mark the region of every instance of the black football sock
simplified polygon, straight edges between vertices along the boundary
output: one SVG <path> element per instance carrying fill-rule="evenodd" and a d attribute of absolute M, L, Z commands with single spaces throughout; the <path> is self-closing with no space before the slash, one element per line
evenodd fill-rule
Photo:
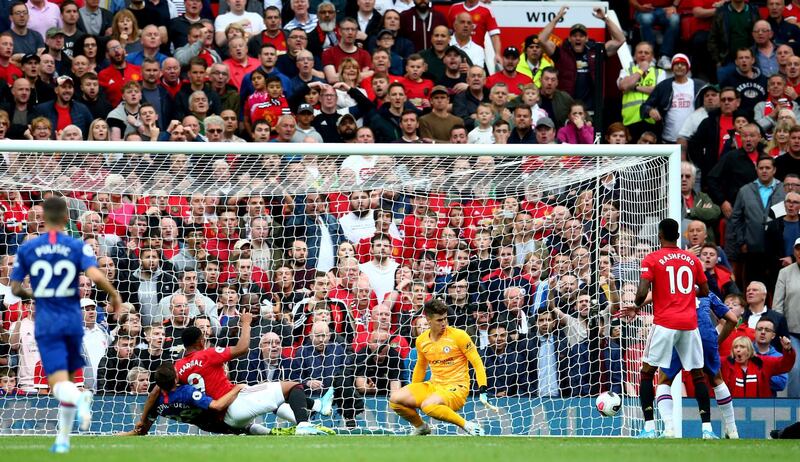
<path fill-rule="evenodd" d="M 651 373 L 640 372 L 640 401 L 645 421 L 654 421 L 654 410 L 655 392 L 653 382 L 654 375 Z"/>
<path fill-rule="evenodd" d="M 710 423 L 711 419 L 710 408 L 710 399 L 708 389 L 706 385 L 705 380 L 703 377 L 693 378 L 695 389 L 695 394 L 702 423 Z"/>
<path fill-rule="evenodd" d="M 298 423 L 308 421 L 307 398 L 303 390 L 303 385 L 297 385 L 291 389 L 286 400 L 293 412 Z"/>

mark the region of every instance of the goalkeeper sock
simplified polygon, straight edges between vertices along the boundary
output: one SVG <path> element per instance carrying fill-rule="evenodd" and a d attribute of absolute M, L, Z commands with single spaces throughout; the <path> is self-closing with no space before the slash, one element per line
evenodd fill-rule
<path fill-rule="evenodd" d="M 289 422 L 293 424 L 298 424 L 294 413 L 291 407 L 288 403 L 282 403 L 275 412 L 278 417 Z"/>
<path fill-rule="evenodd" d="M 727 432 L 738 432 L 735 420 L 734 411 L 731 394 L 727 386 L 724 382 L 713 388 L 716 399 L 718 408 L 719 408 L 723 418 L 724 427 Z"/>
<path fill-rule="evenodd" d="M 656 388 L 656 402 L 659 413 L 663 423 L 665 431 L 673 431 L 673 403 L 670 385 L 662 384 Z"/>
<path fill-rule="evenodd" d="M 72 431 L 76 416 L 77 410 L 75 406 L 71 404 L 62 403 L 58 406 L 58 430 L 56 440 L 56 444 L 69 444 L 70 435 Z"/>
<path fill-rule="evenodd" d="M 401 417 L 409 422 L 416 428 L 423 426 L 424 424 L 416 409 L 411 408 L 404 405 L 390 402 L 389 405 L 392 410 Z"/>
<path fill-rule="evenodd" d="M 463 429 L 466 423 L 465 419 L 463 418 L 450 408 L 442 404 L 430 405 L 423 408 L 423 412 L 429 416 L 438 420 L 455 424 Z"/>
<path fill-rule="evenodd" d="M 81 392 L 73 382 L 69 381 L 62 381 L 55 384 L 53 388 L 53 397 L 63 404 L 74 405 L 77 403 L 81 396 Z"/>
<path fill-rule="evenodd" d="M 291 389 L 286 400 L 294 414 L 297 423 L 308 422 L 308 412 L 306 408 L 306 396 L 303 390 L 303 385 L 297 385 Z"/>

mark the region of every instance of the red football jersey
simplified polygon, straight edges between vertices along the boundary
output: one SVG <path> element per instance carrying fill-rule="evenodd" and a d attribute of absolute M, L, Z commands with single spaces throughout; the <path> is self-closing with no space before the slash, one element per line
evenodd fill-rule
<path fill-rule="evenodd" d="M 641 277 L 652 283 L 652 292 L 654 316 L 654 324 L 677 330 L 691 330 L 697 328 L 697 319 L 695 285 L 707 282 L 702 264 L 698 258 L 691 253 L 675 247 L 667 247 L 653 252 L 646 256 L 642 262 L 641 269 Z"/>
<path fill-rule="evenodd" d="M 451 5 L 447 15 L 448 23 L 452 29 L 456 16 L 465 12 L 469 13 L 474 24 L 474 28 L 472 33 L 473 41 L 483 47 L 484 37 L 487 32 L 491 35 L 499 34 L 500 30 L 495 17 L 490 8 L 481 1 L 469 9 L 463 2 Z"/>
<path fill-rule="evenodd" d="M 191 353 L 176 361 L 175 366 L 179 382 L 183 384 L 189 384 L 201 390 L 213 399 L 219 399 L 233 388 L 233 384 L 229 380 L 225 371 L 224 364 L 232 359 L 230 348 L 214 347 Z"/>

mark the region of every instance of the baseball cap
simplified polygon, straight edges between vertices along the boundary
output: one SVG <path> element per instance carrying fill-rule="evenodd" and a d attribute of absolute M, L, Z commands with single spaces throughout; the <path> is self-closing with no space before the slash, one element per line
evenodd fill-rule
<path fill-rule="evenodd" d="M 81 308 L 84 308 L 90 306 L 97 306 L 96 302 L 89 298 L 81 298 L 80 300 L 80 304 Z"/>
<path fill-rule="evenodd" d="M 303 104 L 299 105 L 297 112 L 299 114 L 305 112 L 311 112 L 313 115 L 314 110 L 313 106 L 309 104 Z"/>
<path fill-rule="evenodd" d="M 689 69 L 691 69 L 691 64 L 689 59 L 688 56 L 682 53 L 676 53 L 672 58 L 671 62 L 671 66 L 673 66 L 677 63 L 682 62 L 686 64 Z"/>
<path fill-rule="evenodd" d="M 539 35 L 533 34 L 525 38 L 524 44 L 526 48 L 534 44 L 540 45 L 541 43 L 538 36 Z"/>
<path fill-rule="evenodd" d="M 511 56 L 515 58 L 519 58 L 520 54 L 519 50 L 516 47 L 512 46 L 511 46 L 504 48 L 502 56 L 505 57 Z"/>
<path fill-rule="evenodd" d="M 445 50 L 444 54 L 446 55 L 451 53 L 455 53 L 460 55 L 462 53 L 460 49 L 458 47 L 451 45 L 445 49 Z"/>
<path fill-rule="evenodd" d="M 794 242 L 794 246 L 796 249 L 796 247 L 800 246 L 800 238 L 799 238 Z"/>
<path fill-rule="evenodd" d="M 61 86 L 67 83 L 74 85 L 73 79 L 69 76 L 64 75 L 60 76 L 56 79 L 57 85 L 57 86 Z"/>
<path fill-rule="evenodd" d="M 352 123 L 356 123 L 356 119 L 355 118 L 352 114 L 348 113 L 347 113 L 340 116 L 337 121 L 337 126 L 342 124 L 342 122 L 346 119 L 344 118 L 349 118 L 354 122 Z"/>
<path fill-rule="evenodd" d="M 437 94 L 442 94 L 442 93 L 449 96 L 449 94 L 446 88 L 447 87 L 445 87 L 441 85 L 438 85 L 433 87 L 430 93 L 431 98 L 432 97 Z"/>
<path fill-rule="evenodd" d="M 52 38 L 58 35 L 66 35 L 62 29 L 57 27 L 50 27 L 46 32 L 46 38 Z"/>
<path fill-rule="evenodd" d="M 575 33 L 581 33 L 585 35 L 587 35 L 587 30 L 586 26 L 580 23 L 575 23 L 570 29 L 570 35 L 572 35 Z"/>
<path fill-rule="evenodd" d="M 546 126 L 552 129 L 555 129 L 555 125 L 552 119 L 548 117 L 541 117 L 543 118 L 539 118 L 536 124 L 536 128 L 540 127 L 541 126 Z"/>
<path fill-rule="evenodd" d="M 21 60 L 21 64 L 24 64 L 31 61 L 41 62 L 41 58 L 39 55 L 35 54 L 27 54 L 23 56 Z"/>
<path fill-rule="evenodd" d="M 249 240 L 245 239 L 241 239 L 236 242 L 234 246 L 234 250 L 239 250 L 246 245 L 251 246 L 251 242 Z"/>
<path fill-rule="evenodd" d="M 383 36 L 387 34 L 392 35 L 390 36 L 395 37 L 395 32 L 391 30 L 387 29 L 381 29 L 376 36 L 377 39 L 379 39 Z"/>

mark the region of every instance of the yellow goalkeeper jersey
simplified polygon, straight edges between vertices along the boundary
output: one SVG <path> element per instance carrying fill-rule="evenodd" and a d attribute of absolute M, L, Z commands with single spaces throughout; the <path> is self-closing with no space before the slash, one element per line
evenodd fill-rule
<path fill-rule="evenodd" d="M 474 344 L 466 331 L 448 326 L 440 338 L 436 341 L 430 340 L 430 330 L 424 332 L 416 339 L 416 347 L 418 354 L 418 359 L 413 373 L 412 382 L 423 382 L 428 365 L 431 370 L 431 383 L 435 385 L 461 385 L 469 388 L 470 377 L 468 363 L 471 363 L 476 375 L 476 380 L 479 386 L 486 386 L 487 381 L 485 368 Z"/>

